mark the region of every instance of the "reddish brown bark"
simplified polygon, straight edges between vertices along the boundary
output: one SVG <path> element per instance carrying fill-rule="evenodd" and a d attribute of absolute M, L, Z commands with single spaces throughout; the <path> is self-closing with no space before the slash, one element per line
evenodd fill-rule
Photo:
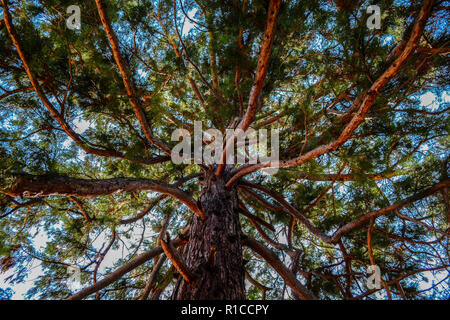
<path fill-rule="evenodd" d="M 371 86 L 361 98 L 357 98 L 350 109 L 358 110 L 342 131 L 338 138 L 334 141 L 316 148 L 304 154 L 292 159 L 252 165 L 246 166 L 242 166 L 228 182 L 227 187 L 235 183 L 241 178 L 251 173 L 267 167 L 276 167 L 280 168 L 295 167 L 301 165 L 309 160 L 314 159 L 337 149 L 350 139 L 353 133 L 364 120 L 366 116 L 379 94 L 386 84 L 390 82 L 399 72 L 416 50 L 417 44 L 422 36 L 426 23 L 430 15 L 434 2 L 433 0 L 426 0 L 423 5 L 414 23 L 410 36 L 402 52 L 398 57 Z"/>
<path fill-rule="evenodd" d="M 10 188 L 3 191 L 7 194 L 14 197 L 19 196 L 30 197 L 56 195 L 73 196 L 94 197 L 116 193 L 140 191 L 153 191 L 172 196 L 183 203 L 202 218 L 203 214 L 193 199 L 185 192 L 173 185 L 149 179 L 129 178 L 119 178 L 91 180 L 74 178 L 63 176 L 53 176 L 45 175 L 39 176 L 25 175 L 21 175 L 16 177 L 15 181 Z"/>
<path fill-rule="evenodd" d="M 244 279 L 245 275 L 242 256 L 241 235 L 241 227 L 239 221 L 239 211 L 237 193 L 235 187 L 229 190 L 225 189 L 225 181 L 221 178 L 216 178 L 212 172 L 204 182 L 203 190 L 200 199 L 200 206 L 205 215 L 204 221 L 195 215 L 192 223 L 188 244 L 184 257 L 187 266 L 196 276 L 196 280 L 190 283 L 183 279 L 179 280 L 178 287 L 174 294 L 174 299 L 191 299 L 196 300 L 203 299 L 214 300 L 218 299 L 233 300 L 245 298 L 245 292 Z"/>
<path fill-rule="evenodd" d="M 99 15 L 111 46 L 112 52 L 117 65 L 120 71 L 129 100 L 137 117 L 146 137 L 149 141 L 151 143 L 166 153 L 170 155 L 170 148 L 154 136 L 151 132 L 150 126 L 140 102 L 137 97 L 134 82 L 130 75 L 124 60 L 121 55 L 118 40 L 113 30 L 110 22 L 106 14 L 106 8 L 102 0 L 96 0 Z"/>

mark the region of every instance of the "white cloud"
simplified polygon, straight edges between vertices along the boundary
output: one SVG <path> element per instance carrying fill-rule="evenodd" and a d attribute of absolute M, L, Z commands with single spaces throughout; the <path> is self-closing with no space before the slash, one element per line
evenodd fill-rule
<path fill-rule="evenodd" d="M 65 141 L 63 142 L 63 146 L 66 148 L 70 147 L 72 140 L 71 138 L 67 137 Z"/>
<path fill-rule="evenodd" d="M 428 92 L 424 94 L 419 97 L 422 106 L 426 107 L 430 107 L 430 108 L 432 111 L 438 108 L 439 106 L 439 104 L 437 100 L 437 96 L 433 93 L 432 92 Z"/>
<path fill-rule="evenodd" d="M 194 27 L 194 24 L 188 19 L 186 19 L 183 26 L 182 35 L 184 36 L 188 34 L 190 30 Z M 193 9 L 187 13 L 190 19 L 194 20 L 194 18 L 198 9 L 196 8 Z"/>
<path fill-rule="evenodd" d="M 81 134 L 85 132 L 90 126 L 91 125 L 90 122 L 87 121 L 79 117 L 76 117 L 73 122 L 74 126 L 74 130 L 76 133 Z"/>

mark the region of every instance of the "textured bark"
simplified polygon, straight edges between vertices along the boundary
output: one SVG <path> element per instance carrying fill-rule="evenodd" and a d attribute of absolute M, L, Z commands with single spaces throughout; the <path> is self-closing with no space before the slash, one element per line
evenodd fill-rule
<path fill-rule="evenodd" d="M 222 177 L 218 178 L 213 173 L 205 179 L 202 193 L 199 200 L 201 208 L 206 216 L 204 222 L 198 216 L 194 216 L 190 231 L 189 244 L 185 252 L 184 259 L 188 267 L 196 276 L 195 280 L 189 283 L 180 278 L 174 295 L 175 299 L 184 300 L 188 299 L 193 300 L 205 299 L 210 300 L 223 299 L 228 300 L 245 299 L 245 289 L 244 282 L 245 274 L 243 265 L 241 239 L 241 227 L 239 221 L 239 213 L 237 193 L 235 187 L 229 190 L 225 189 L 225 181 Z"/>
<path fill-rule="evenodd" d="M 70 196 L 93 197 L 101 196 L 116 193 L 143 191 L 153 191 L 168 195 L 180 201 L 201 217 L 203 217 L 203 214 L 193 199 L 186 193 L 177 187 L 177 183 L 172 185 L 163 182 L 150 179 L 132 178 L 89 179 L 82 179 L 63 176 L 51 175 L 41 175 L 37 176 L 23 174 L 15 176 L 15 181 L 2 192 L 13 197 L 35 197 L 55 195 Z"/>

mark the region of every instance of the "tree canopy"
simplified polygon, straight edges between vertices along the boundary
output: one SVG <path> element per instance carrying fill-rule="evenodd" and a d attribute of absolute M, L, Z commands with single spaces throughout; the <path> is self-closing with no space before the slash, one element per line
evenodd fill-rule
<path fill-rule="evenodd" d="M 106 299 L 169 299 L 177 278 L 185 275 L 180 257 L 170 255 L 187 243 L 189 228 L 194 216 L 205 217 L 199 202 L 204 171 L 222 175 L 225 165 L 176 164 L 171 161 L 172 133 L 181 128 L 193 133 L 195 120 L 224 132 L 228 128 L 279 130 L 280 161 L 234 166 L 226 187 L 236 187 L 238 192 L 248 299 L 293 299 L 302 298 L 337 299 L 446 299 L 449 295 L 449 134 L 449 1 L 209 0 L 108 0 L 80 1 L 81 29 L 73 30 L 67 27 L 69 0 L 1 0 L 0 20 L 0 270 L 10 273 L 9 286 L 25 281 L 37 262 L 42 269 L 26 297 L 44 299 L 89 298 Z M 367 28 L 367 6 L 375 4 L 381 8 L 381 29 Z M 379 266 L 382 287 L 367 288 L 368 266 Z M 75 265 L 81 271 L 76 279 L 67 269 Z M 263 171 L 271 166 L 280 168 L 275 175 Z M 429 96 L 435 97 L 434 105 L 422 103 Z"/>

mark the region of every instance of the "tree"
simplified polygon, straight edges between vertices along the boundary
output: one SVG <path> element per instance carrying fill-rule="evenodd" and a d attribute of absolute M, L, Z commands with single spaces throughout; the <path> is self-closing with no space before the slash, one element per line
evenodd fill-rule
<path fill-rule="evenodd" d="M 0 25 L 0 162 L 2 267 L 13 270 L 12 283 L 25 280 L 33 262 L 39 261 L 43 272 L 27 295 L 41 298 L 154 299 L 164 298 L 185 299 L 369 299 L 377 297 L 411 299 L 448 297 L 449 258 L 448 141 L 448 10 L 443 1 L 427 0 L 405 4 L 386 0 L 378 2 L 382 15 L 381 29 L 370 30 L 366 25 L 369 2 L 298 1 L 264 0 L 158 0 L 98 0 L 81 2 L 81 30 L 66 27 L 71 1 L 3 1 Z M 250 164 L 173 163 L 171 153 L 178 142 L 170 139 L 177 128 L 193 134 L 195 121 L 200 121 L 206 129 L 279 129 L 280 159 Z M 368 266 L 380 267 L 380 286 L 367 288 Z M 67 269 L 76 265 L 82 289 L 75 292 L 68 287 L 74 276 Z M 447 100 L 434 107 L 421 105 L 420 98 L 432 95 Z M 235 134 L 223 143 L 222 161 L 234 151 Z M 106 256 L 118 256 L 112 252 L 123 252 L 112 267 L 102 268 Z M 427 275 L 443 279 L 424 289 Z M 35 240 L 45 233 L 49 240 L 41 247 Z M 280 168 L 276 174 L 266 174 L 269 168 Z M 212 140 L 204 139 L 204 149 Z"/>

